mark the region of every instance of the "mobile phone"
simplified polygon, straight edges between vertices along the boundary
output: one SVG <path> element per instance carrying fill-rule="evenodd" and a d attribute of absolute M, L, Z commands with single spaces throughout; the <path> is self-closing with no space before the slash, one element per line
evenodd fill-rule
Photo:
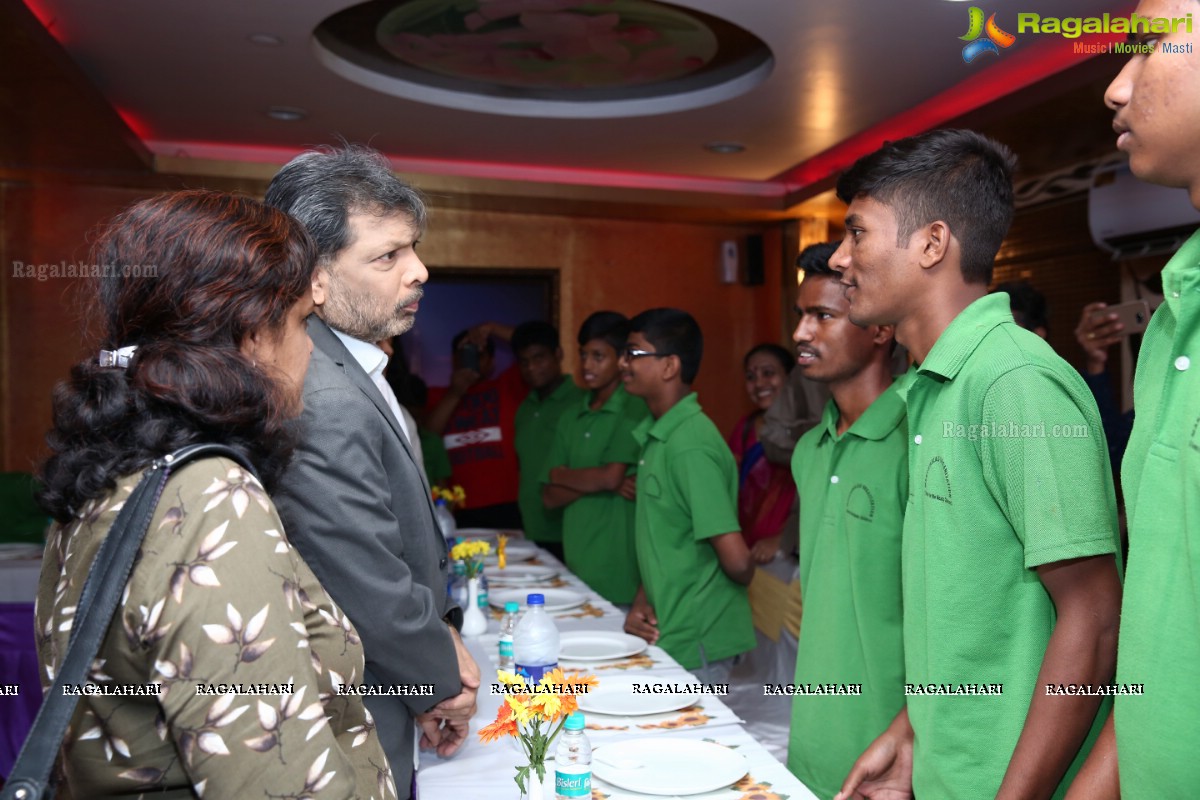
<path fill-rule="evenodd" d="M 477 345 L 472 342 L 467 342 L 461 346 L 460 350 L 461 362 L 462 367 L 478 372 L 479 370 L 479 349 Z"/>
<path fill-rule="evenodd" d="M 1138 300 L 1111 306 L 1092 312 L 1091 317 L 1093 324 L 1097 324 L 1111 314 L 1117 314 L 1118 320 L 1125 328 L 1117 335 L 1124 336 L 1144 332 L 1151 316 L 1148 304 L 1143 300 Z"/>

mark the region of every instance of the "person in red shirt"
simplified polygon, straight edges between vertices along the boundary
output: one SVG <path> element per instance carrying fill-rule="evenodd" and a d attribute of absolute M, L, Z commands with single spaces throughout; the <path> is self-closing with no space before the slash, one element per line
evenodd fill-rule
<path fill-rule="evenodd" d="M 427 418 L 428 429 L 442 436 L 452 467 L 451 482 L 462 486 L 466 496 L 466 506 L 455 513 L 459 527 L 520 529 L 522 524 L 518 504 L 518 464 L 514 443 L 516 410 L 529 392 L 515 365 L 494 376 L 494 338 L 510 339 L 512 326 L 489 322 L 461 332 L 452 341 L 455 368 L 448 388 L 430 388 L 429 395 L 432 406 Z"/>

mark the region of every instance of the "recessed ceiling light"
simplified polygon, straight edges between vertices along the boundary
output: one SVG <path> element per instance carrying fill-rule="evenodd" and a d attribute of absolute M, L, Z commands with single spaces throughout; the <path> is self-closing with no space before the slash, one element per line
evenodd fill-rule
<path fill-rule="evenodd" d="M 247 36 L 248 41 L 257 45 L 273 47 L 283 45 L 283 40 L 281 37 L 267 33 L 255 33 Z"/>
<path fill-rule="evenodd" d="M 735 142 L 725 142 L 716 141 L 704 144 L 704 149 L 717 154 L 735 154 L 743 152 L 746 148 L 743 144 Z"/>
<path fill-rule="evenodd" d="M 303 120 L 308 116 L 308 112 L 304 109 L 294 107 L 278 106 L 272 106 L 266 111 L 266 115 L 276 120 L 291 122 Z"/>

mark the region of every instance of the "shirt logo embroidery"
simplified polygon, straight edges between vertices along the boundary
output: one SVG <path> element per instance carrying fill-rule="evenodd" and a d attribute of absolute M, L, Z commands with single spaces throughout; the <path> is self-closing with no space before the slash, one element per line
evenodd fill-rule
<path fill-rule="evenodd" d="M 947 468 L 941 456 L 935 456 L 928 464 L 925 473 L 924 493 L 928 497 L 952 506 L 952 492 Z"/>
<path fill-rule="evenodd" d="M 875 499 L 867 486 L 861 483 L 855 485 L 849 494 L 846 505 L 846 513 L 850 516 L 865 522 L 873 522 L 875 510 Z"/>

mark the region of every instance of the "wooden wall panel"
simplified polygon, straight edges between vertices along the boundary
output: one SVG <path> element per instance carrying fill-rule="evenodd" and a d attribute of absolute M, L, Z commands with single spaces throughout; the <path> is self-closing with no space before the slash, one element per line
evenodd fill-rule
<path fill-rule="evenodd" d="M 695 314 L 706 336 L 706 351 L 697 387 L 703 403 L 722 430 L 728 430 L 749 405 L 741 381 L 741 357 L 755 342 L 779 340 L 782 234 L 776 227 L 580 218 L 438 208 L 435 201 L 431 226 L 420 249 L 428 266 L 553 268 L 560 271 L 561 326 L 568 344 L 583 319 L 594 310 L 609 308 L 631 315 L 650 307 L 673 304 Z M 120 209 L 161 189 L 72 184 L 1 182 L 0 225 L 3 229 L 4 317 L 2 408 L 3 468 L 28 469 L 44 451 L 44 434 L 50 425 L 50 392 L 85 350 L 77 280 L 13 278 L 12 262 L 39 265 L 87 261 L 89 235 Z M 741 240 L 750 233 L 764 233 L 766 283 L 753 287 L 717 283 L 718 242 L 730 238 Z M 569 367 L 575 368 L 574 348 L 566 347 Z"/>

